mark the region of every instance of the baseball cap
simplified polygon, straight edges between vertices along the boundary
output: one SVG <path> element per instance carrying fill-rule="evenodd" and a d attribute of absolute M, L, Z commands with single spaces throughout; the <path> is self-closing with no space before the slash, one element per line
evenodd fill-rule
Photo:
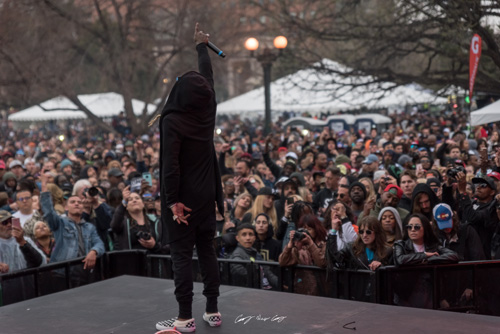
<path fill-rule="evenodd" d="M 0 223 L 12 217 L 12 216 L 8 211 L 4 210 L 0 210 Z"/>
<path fill-rule="evenodd" d="M 441 187 L 441 183 L 438 178 L 433 177 L 432 178 L 428 178 L 426 182 L 426 184 L 430 186 L 431 187 Z"/>
<path fill-rule="evenodd" d="M 476 177 L 472 178 L 472 183 L 475 184 L 486 184 L 492 189 L 496 191 L 497 189 L 496 185 L 493 178 L 487 176 L 485 177 Z"/>
<path fill-rule="evenodd" d="M 283 183 L 289 179 L 288 177 L 284 176 L 280 178 L 280 180 L 279 178 L 275 184 L 275 186 L 279 185 L 279 184 Z"/>
<path fill-rule="evenodd" d="M 400 199 L 402 198 L 403 194 L 403 193 L 402 189 L 398 186 L 393 184 L 388 184 L 384 190 L 384 192 L 389 192 L 394 195 L 395 195 Z"/>
<path fill-rule="evenodd" d="M 117 177 L 122 176 L 124 175 L 122 171 L 120 169 L 116 168 L 111 168 L 108 172 L 108 177 L 111 176 Z"/>
<path fill-rule="evenodd" d="M 285 156 L 285 158 L 291 158 L 297 160 L 298 160 L 298 157 L 296 153 L 294 152 L 288 152 Z"/>
<path fill-rule="evenodd" d="M 379 162 L 379 158 L 374 154 L 371 154 L 366 157 L 366 159 L 361 163 L 366 164 L 370 164 L 375 162 Z"/>
<path fill-rule="evenodd" d="M 2 160 L 0 160 L 0 169 L 4 169 L 5 171 L 6 167 L 5 162 Z"/>
<path fill-rule="evenodd" d="M 242 158 L 253 159 L 251 154 L 250 154 L 247 152 L 246 152 L 242 154 L 240 158 Z"/>
<path fill-rule="evenodd" d="M 273 192 L 273 190 L 269 187 L 265 186 L 265 187 L 260 188 L 258 192 L 258 195 L 274 195 Z"/>
<path fill-rule="evenodd" d="M 11 169 L 15 167 L 20 166 L 23 168 L 24 168 L 24 167 L 20 161 L 18 160 L 15 160 L 11 161 L 9 165 L 9 169 Z"/>
<path fill-rule="evenodd" d="M 495 171 L 492 172 L 486 175 L 489 177 L 496 179 L 498 181 L 500 181 L 500 173 L 499 173 Z"/>
<path fill-rule="evenodd" d="M 434 218 L 436 221 L 439 229 L 441 230 L 454 227 L 453 226 L 453 220 L 452 222 L 453 213 L 450 206 L 446 204 L 442 203 L 437 205 L 433 208 L 433 214 Z"/>

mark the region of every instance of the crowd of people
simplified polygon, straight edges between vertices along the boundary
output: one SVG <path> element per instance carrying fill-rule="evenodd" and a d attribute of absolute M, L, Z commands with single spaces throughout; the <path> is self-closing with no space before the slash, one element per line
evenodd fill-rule
<path fill-rule="evenodd" d="M 392 115 L 393 123 L 383 131 L 373 127 L 370 132 L 351 129 L 337 132 L 327 127 L 308 131 L 291 127 L 281 128 L 283 119 L 273 124 L 272 134 L 265 136 L 261 123 L 220 116 L 214 141 L 224 194 L 224 213 L 217 210 L 216 252 L 220 258 L 273 261 L 283 266 L 312 265 L 329 269 L 335 268 L 375 270 L 386 265 L 400 266 L 500 259 L 500 134 L 496 124 L 469 129 L 463 113 L 450 109 L 436 118 L 424 110 Z M 0 272 L 4 273 L 84 256 L 78 277 L 83 283 L 100 255 L 109 250 L 143 249 L 157 254 L 170 254 L 168 232 L 161 220 L 161 202 L 159 172 L 160 141 L 158 127 L 139 137 L 128 134 L 104 133 L 91 137 L 96 132 L 91 125 L 76 125 L 64 130 L 39 128 L 4 132 L 0 152 Z M 318 278 L 308 272 L 297 272 L 294 278 L 295 291 L 316 295 Z M 266 267 L 261 273 L 262 288 L 275 289 L 278 281 L 273 271 Z M 245 286 L 247 278 L 246 267 L 234 265 L 231 270 L 236 280 Z"/>

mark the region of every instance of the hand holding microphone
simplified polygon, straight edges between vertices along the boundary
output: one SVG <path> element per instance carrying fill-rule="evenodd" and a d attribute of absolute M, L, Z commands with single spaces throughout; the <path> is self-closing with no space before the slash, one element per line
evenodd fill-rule
<path fill-rule="evenodd" d="M 216 46 L 212 43 L 208 41 L 209 35 L 204 33 L 200 30 L 199 29 L 199 23 L 196 23 L 195 27 L 194 40 L 196 44 L 203 43 L 207 44 L 208 48 L 215 52 L 218 55 L 223 58 L 226 56 L 223 51 L 222 51 Z"/>

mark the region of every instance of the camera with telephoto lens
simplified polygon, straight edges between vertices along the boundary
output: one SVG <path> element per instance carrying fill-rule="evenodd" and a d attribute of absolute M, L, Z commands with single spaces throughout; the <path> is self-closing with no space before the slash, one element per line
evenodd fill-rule
<path fill-rule="evenodd" d="M 88 193 L 88 196 L 93 197 L 97 196 L 99 193 L 99 191 L 97 187 L 92 187 L 88 188 L 85 188 L 83 193 L 86 198 Z"/>
<path fill-rule="evenodd" d="M 149 240 L 151 238 L 151 234 L 148 232 L 140 231 L 136 233 L 136 237 L 139 239 Z"/>
<path fill-rule="evenodd" d="M 459 172 L 466 173 L 465 168 L 462 166 L 455 166 L 455 167 L 448 170 L 447 172 L 447 176 L 451 178 L 456 179 L 457 175 Z"/>
<path fill-rule="evenodd" d="M 302 241 L 304 239 L 306 234 L 310 236 L 309 232 L 305 229 L 303 228 L 297 229 L 293 237 L 293 241 Z"/>

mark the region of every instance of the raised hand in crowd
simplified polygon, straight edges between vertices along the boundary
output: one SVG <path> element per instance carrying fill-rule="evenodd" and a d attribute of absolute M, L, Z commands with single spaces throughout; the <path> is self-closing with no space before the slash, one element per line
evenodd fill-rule
<path fill-rule="evenodd" d="M 339 231 L 341 227 L 342 223 L 340 217 L 333 212 L 333 208 L 332 210 L 331 221 L 331 228 L 337 231 Z"/>
<path fill-rule="evenodd" d="M 287 204 L 289 203 L 285 202 L 284 215 L 287 219 L 289 219 L 291 218 L 291 214 L 294 203 Z"/>
<path fill-rule="evenodd" d="M 126 186 L 122 191 L 122 199 L 127 202 L 128 202 L 131 192 L 130 189 L 130 185 Z"/>
<path fill-rule="evenodd" d="M 270 134 L 266 137 L 264 151 L 265 153 L 269 153 L 270 149 L 271 139 L 272 141 L 272 135 Z"/>
<path fill-rule="evenodd" d="M 144 179 L 143 178 L 141 182 L 140 195 L 142 196 L 144 194 L 149 192 L 150 187 L 148 181 Z"/>
<path fill-rule="evenodd" d="M 24 230 L 21 228 L 17 226 L 12 226 L 12 235 L 15 239 L 18 244 L 22 247 L 23 246 L 26 244 L 26 240 L 24 238 Z"/>
<path fill-rule="evenodd" d="M 462 172 L 458 172 L 456 177 L 458 184 L 458 190 L 461 194 L 465 194 L 466 192 L 467 181 L 466 178 L 466 174 Z"/>
<path fill-rule="evenodd" d="M 136 160 L 139 161 L 144 161 L 144 145 L 142 141 L 141 140 L 137 140 L 133 145 L 136 156 Z"/>
<path fill-rule="evenodd" d="M 369 214 L 375 207 L 376 202 L 376 198 L 377 197 L 373 196 L 369 198 L 367 198 L 369 199 L 365 202 L 363 210 L 363 215 L 365 216 L 369 215 Z"/>

